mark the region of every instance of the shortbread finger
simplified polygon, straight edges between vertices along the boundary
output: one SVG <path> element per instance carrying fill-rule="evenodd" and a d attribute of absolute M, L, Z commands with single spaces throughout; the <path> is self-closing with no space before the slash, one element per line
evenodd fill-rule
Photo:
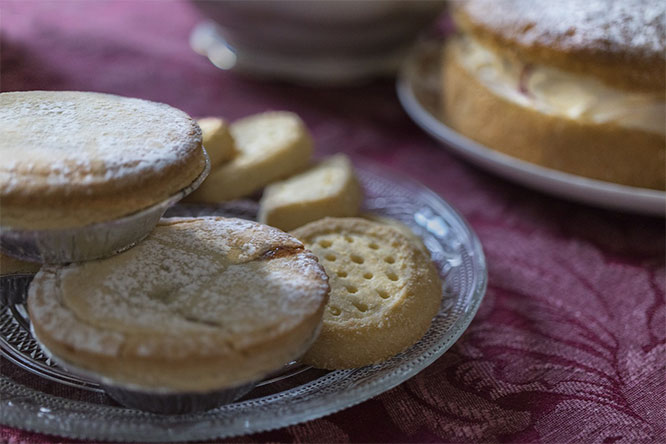
<path fill-rule="evenodd" d="M 302 173 L 267 187 L 260 202 L 259 221 L 286 231 L 294 229 L 305 224 L 327 216 L 334 217 L 347 217 L 357 215 L 362 201 L 361 189 L 355 176 L 353 167 L 348 157 L 342 154 L 338 154 L 323 161 L 314 167 Z"/>
<path fill-rule="evenodd" d="M 300 240 L 317 256 L 327 272 L 331 289 L 330 298 L 324 314 L 324 323 L 319 337 L 303 358 L 304 362 L 318 368 L 337 369 L 360 367 L 385 360 L 404 350 L 422 338 L 440 307 L 442 295 L 439 277 L 429 258 L 401 232 L 389 226 L 358 218 L 325 218 L 306 225 L 292 232 Z"/>
<path fill-rule="evenodd" d="M 293 113 L 283 112 L 268 112 L 241 119 L 231 124 L 230 128 L 231 134 L 235 141 L 238 153 L 234 159 L 212 171 L 204 183 L 191 196 L 190 200 L 195 201 L 213 203 L 225 201 L 249 195 L 272 182 L 282 179 L 303 169 L 309 164 L 312 152 L 312 140 L 301 119 Z"/>
<path fill-rule="evenodd" d="M 236 154 L 235 144 L 230 132 L 229 126 L 225 120 L 215 117 L 207 117 L 196 120 L 202 131 L 203 145 L 210 159 L 211 171 L 214 171 L 218 166 L 231 160 Z"/>

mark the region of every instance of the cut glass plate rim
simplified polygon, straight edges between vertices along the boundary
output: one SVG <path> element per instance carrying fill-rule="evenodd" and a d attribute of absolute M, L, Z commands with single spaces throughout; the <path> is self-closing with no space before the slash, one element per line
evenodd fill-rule
<path fill-rule="evenodd" d="M 450 316 L 437 316 L 424 340 L 435 330 L 442 329 L 434 341 L 414 358 L 407 360 L 401 356 L 408 353 L 411 349 L 379 365 L 358 369 L 334 371 L 298 387 L 289 389 L 289 407 L 298 406 L 287 411 L 272 412 L 262 401 L 268 400 L 284 408 L 279 399 L 284 397 L 283 392 L 231 404 L 201 414 L 168 416 L 152 414 L 129 409 L 61 398 L 18 384 L 6 376 L 0 374 L 0 423 L 31 431 L 79 439 L 93 439 L 111 441 L 132 441 L 157 442 L 216 439 L 272 430 L 319 418 L 355 405 L 389 390 L 412 377 L 432 363 L 449 349 L 468 327 L 475 315 L 486 291 L 487 273 L 484 254 L 479 240 L 465 220 L 439 196 L 421 184 L 396 172 L 361 162 L 358 169 L 361 181 L 380 181 L 378 187 L 387 185 L 403 187 L 400 192 L 407 196 L 417 193 L 420 198 L 436 211 L 435 215 L 446 221 L 455 232 L 464 236 L 462 240 L 470 264 L 460 270 L 472 275 L 470 287 L 465 295 L 455 295 L 456 306 L 462 304 L 462 309 Z M 253 408 L 260 413 L 250 421 L 235 417 L 223 427 L 215 424 L 216 412 L 221 414 L 226 407 L 235 405 L 246 406 L 235 410 L 242 413 L 242 408 Z M 132 421 L 141 417 L 141 425 L 123 423 L 123 418 L 131 416 Z M 118 414 L 102 427 L 98 422 L 100 417 L 106 418 Z M 178 422 L 194 421 L 190 426 L 168 426 Z M 67 406 L 66 411 L 59 411 L 58 406 Z M 218 416 L 220 422 L 228 417 Z M 382 196 L 375 199 L 386 199 Z"/>
<path fill-rule="evenodd" d="M 434 110 L 438 103 L 441 94 L 439 78 L 439 55 L 446 36 L 427 36 L 416 44 L 400 68 L 396 82 L 396 88 L 399 101 L 406 112 L 417 125 L 446 148 L 482 168 L 519 184 L 563 198 L 604 208 L 664 217 L 666 213 L 666 191 L 627 186 L 584 177 L 536 165 L 491 149 L 457 132 L 438 119 Z M 430 96 L 431 104 L 426 103 L 424 92 Z"/>

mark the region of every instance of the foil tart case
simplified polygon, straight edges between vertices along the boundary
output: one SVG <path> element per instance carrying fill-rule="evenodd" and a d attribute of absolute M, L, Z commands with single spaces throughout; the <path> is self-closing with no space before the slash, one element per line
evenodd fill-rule
<path fill-rule="evenodd" d="M 40 342 L 41 351 L 50 358 L 56 364 L 74 375 L 82 377 L 100 385 L 108 396 L 124 406 L 154 413 L 165 414 L 186 414 L 204 411 L 235 401 L 251 391 L 256 386 L 256 381 L 249 382 L 234 386 L 203 392 L 180 392 L 165 388 L 146 388 L 117 381 L 100 375 L 95 372 L 83 369 L 60 358 L 52 353 Z M 31 324 L 30 330 L 33 337 L 37 337 Z"/>
<path fill-rule="evenodd" d="M 278 377 L 287 368 L 294 365 L 299 358 L 310 348 L 320 333 L 323 321 L 321 320 L 310 336 L 304 341 L 298 354 L 293 360 L 259 375 L 251 381 L 241 381 L 237 384 L 201 392 L 182 392 L 167 388 L 148 388 L 138 385 L 112 379 L 90 370 L 82 368 L 55 355 L 39 341 L 31 323 L 29 327 L 30 333 L 37 342 L 41 350 L 52 362 L 72 375 L 83 378 L 100 386 L 107 395 L 123 406 L 153 413 L 173 415 L 194 413 L 206 411 L 236 401 L 251 391 L 263 380 Z M 2 294 L 10 299 L 2 303 L 20 304 L 26 304 L 29 284 L 32 279 L 0 279 Z M 16 277 L 32 277 L 32 275 L 22 274 Z"/>
<path fill-rule="evenodd" d="M 281 372 L 286 367 L 292 366 L 295 361 L 289 362 L 266 373 L 249 382 L 242 382 L 238 384 L 202 392 L 181 392 L 166 388 L 146 388 L 141 386 L 114 380 L 87 369 L 83 369 L 60 358 L 49 351 L 41 342 L 37 341 L 43 353 L 59 366 L 74 375 L 79 376 L 100 385 L 106 394 L 123 406 L 153 413 L 175 415 L 201 412 L 234 402 L 250 392 L 264 379 L 273 377 Z M 321 331 L 321 322 L 304 344 L 297 358 L 301 357 L 311 346 Z M 37 339 L 33 326 L 31 324 L 30 331 L 33 337 Z"/>
<path fill-rule="evenodd" d="M 82 227 L 48 230 L 23 230 L 0 226 L 0 251 L 16 258 L 32 262 L 60 264 L 98 259 L 111 256 L 130 248 L 147 236 L 154 228 L 167 209 L 200 186 L 210 172 L 210 161 L 204 150 L 206 163 L 203 171 L 191 184 L 164 200 L 132 214 L 113 220 L 87 225 Z"/>

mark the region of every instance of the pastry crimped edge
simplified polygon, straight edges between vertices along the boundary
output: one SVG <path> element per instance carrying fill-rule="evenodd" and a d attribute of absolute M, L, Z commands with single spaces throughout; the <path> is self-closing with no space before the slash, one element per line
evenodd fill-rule
<path fill-rule="evenodd" d="M 560 33 L 548 29 L 547 24 L 539 23 L 521 12 L 520 8 L 514 8 L 510 15 L 505 12 L 499 20 L 484 0 L 467 0 L 456 3 L 452 10 L 452 15 L 457 26 L 462 32 L 472 37 L 488 48 L 509 57 L 517 58 L 523 62 L 553 66 L 569 72 L 595 77 L 610 85 L 629 91 L 646 91 L 663 92 L 666 87 L 666 56 L 664 45 L 665 34 L 663 24 L 657 24 L 659 37 L 660 50 L 646 50 L 634 47 L 628 42 L 617 44 L 587 39 L 580 36 L 575 22 L 571 22 L 568 31 Z M 616 32 L 630 32 L 621 29 L 623 24 L 609 19 L 608 25 Z M 512 8 L 512 5 L 494 1 L 493 8 Z M 564 7 L 556 2 L 550 2 L 543 7 Z M 661 15 L 663 21 L 664 14 L 662 6 Z M 584 4 L 579 8 L 585 8 Z"/>
<path fill-rule="evenodd" d="M 204 171 L 206 162 L 202 148 L 180 163 L 160 171 L 158 175 L 152 176 L 145 175 L 121 184 L 109 184 L 91 187 L 89 192 L 85 187 L 62 192 L 44 187 L 37 187 L 2 197 L 0 223 L 4 227 L 19 230 L 42 230 L 75 228 L 97 223 L 102 223 L 130 215 L 164 201 L 189 185 Z"/>
<path fill-rule="evenodd" d="M 52 340 L 36 323 L 31 326 L 37 339 L 51 354 L 71 367 L 82 369 L 87 372 L 98 373 L 100 379 L 111 385 L 117 385 L 140 391 L 164 391 L 180 393 L 212 392 L 217 390 L 240 386 L 245 383 L 254 382 L 304 353 L 311 344 L 313 335 L 320 323 L 324 306 L 306 322 L 300 324 L 295 328 L 276 337 L 271 342 L 261 343 L 245 348 L 236 355 L 208 356 L 198 355 L 194 352 L 185 359 L 173 360 L 156 358 L 134 357 L 123 357 L 112 360 L 104 359 L 93 353 L 69 348 L 67 344 Z M 276 344 L 283 353 L 275 354 Z"/>
<path fill-rule="evenodd" d="M 173 143 L 183 155 L 175 161 L 161 163 L 159 168 L 142 168 L 131 175 L 131 167 L 116 177 L 104 170 L 92 170 L 93 180 L 79 180 L 79 172 L 74 169 L 66 177 L 66 181 L 49 181 L 49 169 L 42 170 L 32 167 L 29 174 L 19 171 L 20 166 L 0 168 L 0 180 L 3 184 L 11 181 L 12 187 L 0 186 L 0 224 L 4 228 L 20 230 L 42 230 L 80 227 L 94 223 L 105 222 L 129 215 L 165 200 L 192 183 L 206 168 L 206 155 L 203 148 L 201 131 L 197 123 L 183 112 L 164 104 L 148 102 L 154 106 L 171 113 L 175 119 L 186 121 L 189 128 L 187 134 L 180 134 Z M 32 93 L 82 95 L 85 101 L 96 97 L 103 101 L 107 96 L 115 99 L 124 97 L 98 93 L 71 91 L 54 92 L 46 91 L 30 91 L 25 94 Z"/>
<path fill-rule="evenodd" d="M 316 337 L 328 297 L 329 288 L 326 274 L 315 256 L 304 249 L 302 244 L 294 238 L 271 227 L 261 226 L 291 240 L 288 245 L 271 245 L 267 251 L 256 251 L 256 260 L 271 260 L 272 255 L 278 258 L 288 255 L 296 260 L 308 259 L 314 266 L 306 277 L 311 283 L 312 291 L 322 298 L 316 309 L 302 317 L 300 322 L 275 334 L 256 330 L 251 334 L 217 337 L 213 333 L 198 337 L 187 337 L 188 341 L 166 335 L 158 327 L 146 337 L 146 333 L 120 333 L 91 324 L 81 319 L 64 304 L 58 274 L 62 267 L 45 265 L 35 277 L 29 289 L 28 306 L 34 334 L 39 343 L 54 357 L 67 365 L 93 374 L 106 383 L 139 391 L 165 391 L 177 393 L 204 393 L 237 386 L 256 380 L 303 354 Z M 58 332 L 86 332 L 86 337 L 94 336 L 96 345 L 106 348 L 94 351 L 82 344 L 73 344 L 76 340 L 59 339 L 41 325 L 52 322 L 52 316 L 58 316 Z M 188 223 L 198 219 L 164 219 L 160 224 Z M 34 306 L 57 303 L 56 308 L 45 313 L 43 308 L 36 314 Z M 160 344 L 156 351 L 142 352 L 142 345 L 148 340 L 152 351 L 155 343 Z M 122 336 L 118 352 L 111 352 L 118 343 L 118 335 Z M 215 353 L 210 353 L 211 344 L 216 342 Z M 183 349 L 184 342 L 193 346 Z M 197 341 L 203 341 L 201 347 L 196 346 Z"/>
<path fill-rule="evenodd" d="M 630 186 L 662 190 L 666 188 L 666 143 L 662 136 L 637 129 L 627 128 L 611 123 L 595 124 L 547 114 L 514 103 L 492 92 L 471 75 L 459 62 L 451 45 L 456 44 L 454 39 L 444 46 L 442 69 L 442 119 L 450 127 L 468 137 L 492 149 L 541 166 L 581 176 Z"/>
<path fill-rule="evenodd" d="M 325 318 L 321 331 L 314 344 L 302 358 L 302 362 L 316 367 L 330 370 L 359 367 L 384 361 L 408 348 L 423 338 L 439 310 L 442 298 L 441 283 L 436 269 L 428 256 L 414 244 L 412 240 L 395 228 L 361 218 L 350 217 L 346 218 L 325 218 L 305 225 L 290 232 L 307 245 L 313 238 L 321 234 L 353 232 L 381 236 L 389 244 L 396 242 L 407 247 L 409 260 L 413 261 L 414 278 L 403 292 L 401 304 L 394 306 L 388 315 L 381 320 L 382 326 L 353 319 L 343 323 L 327 323 Z"/>

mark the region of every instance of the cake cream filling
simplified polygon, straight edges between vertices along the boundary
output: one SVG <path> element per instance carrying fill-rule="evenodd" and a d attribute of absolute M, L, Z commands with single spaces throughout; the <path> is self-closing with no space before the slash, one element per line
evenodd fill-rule
<path fill-rule="evenodd" d="M 564 117 L 580 121 L 602 124 L 610 123 L 629 128 L 634 128 L 661 135 L 666 135 L 666 102 L 663 94 L 625 91 L 611 87 L 594 78 L 571 73 L 558 69 L 541 65 L 528 65 L 500 56 L 470 38 L 463 38 L 456 47 L 458 59 L 463 67 L 481 83 L 494 93 L 519 105 L 532 108 L 546 114 Z"/>

